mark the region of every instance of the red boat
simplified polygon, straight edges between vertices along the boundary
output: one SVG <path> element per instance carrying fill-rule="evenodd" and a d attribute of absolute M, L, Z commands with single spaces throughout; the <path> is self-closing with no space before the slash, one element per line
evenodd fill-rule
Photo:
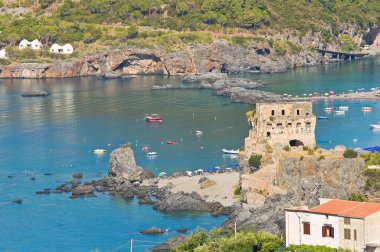
<path fill-rule="evenodd" d="M 167 141 L 167 144 L 170 145 L 175 145 L 178 143 L 174 141 Z"/>
<path fill-rule="evenodd" d="M 152 115 L 147 115 L 145 118 L 147 122 L 161 122 L 159 123 L 163 122 L 163 120 L 159 114 L 150 114 Z"/>

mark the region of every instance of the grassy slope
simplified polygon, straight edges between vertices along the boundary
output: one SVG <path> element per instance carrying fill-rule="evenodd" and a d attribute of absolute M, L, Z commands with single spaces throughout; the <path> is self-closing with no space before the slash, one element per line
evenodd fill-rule
<path fill-rule="evenodd" d="M 279 50 L 277 54 L 292 53 L 297 53 L 299 48 L 291 43 L 283 41 L 262 41 L 265 35 L 284 33 L 300 37 L 311 31 L 319 33 L 323 40 L 339 42 L 346 45 L 345 51 L 356 47 L 349 38 L 342 36 L 346 27 L 350 25 L 356 27 L 358 33 L 364 33 L 367 28 L 380 23 L 380 1 L 372 0 L 214 0 L 131 0 L 127 1 L 113 0 L 3 0 L 3 11 L 0 15 L 0 25 L 2 32 L 0 36 L 0 44 L 9 48 L 13 61 L 52 61 L 64 59 L 60 56 L 55 58 L 46 53 L 25 52 L 21 53 L 11 48 L 24 38 L 31 40 L 38 38 L 48 47 L 53 43 L 72 43 L 76 50 L 74 57 L 96 51 L 127 45 L 133 45 L 141 47 L 149 47 L 162 46 L 169 50 L 178 50 L 189 44 L 210 43 L 215 39 L 227 39 L 236 44 L 245 46 L 252 40 L 259 41 L 271 45 L 275 44 Z M 13 8 L 21 6 L 25 8 L 25 12 Z M 141 28 L 131 27 L 134 24 Z"/>

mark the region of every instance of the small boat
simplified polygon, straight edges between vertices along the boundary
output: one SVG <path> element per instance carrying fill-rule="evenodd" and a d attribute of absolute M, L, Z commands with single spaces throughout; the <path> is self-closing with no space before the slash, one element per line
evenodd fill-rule
<path fill-rule="evenodd" d="M 335 114 L 343 114 L 346 112 L 343 110 L 337 110 L 336 109 Z"/>
<path fill-rule="evenodd" d="M 362 107 L 361 110 L 364 111 L 372 111 L 372 107 L 365 106 L 367 107 Z"/>
<path fill-rule="evenodd" d="M 156 156 L 159 154 L 156 152 L 148 152 L 147 155 L 149 157 Z"/>
<path fill-rule="evenodd" d="M 318 119 L 321 120 L 328 120 L 328 117 L 323 116 L 319 116 Z"/>
<path fill-rule="evenodd" d="M 378 124 L 371 124 L 370 127 L 372 129 L 380 129 L 380 122 L 376 123 Z"/>
<path fill-rule="evenodd" d="M 143 151 L 147 151 L 151 149 L 147 146 L 143 146 L 142 149 Z"/>
<path fill-rule="evenodd" d="M 232 150 L 222 149 L 223 153 L 228 154 L 239 154 L 239 150 Z"/>
<path fill-rule="evenodd" d="M 335 109 L 332 107 L 327 107 L 326 106 L 325 111 L 333 111 Z"/>
<path fill-rule="evenodd" d="M 178 143 L 174 141 L 167 141 L 167 144 L 170 145 L 175 145 Z"/>
<path fill-rule="evenodd" d="M 196 131 L 196 135 L 200 135 L 204 132 L 198 130 Z"/>
<path fill-rule="evenodd" d="M 102 149 L 96 149 L 92 152 L 94 152 L 94 154 L 103 154 L 107 151 L 106 150 Z"/>
<path fill-rule="evenodd" d="M 349 106 L 339 106 L 338 109 L 341 110 L 349 110 Z"/>
<path fill-rule="evenodd" d="M 145 118 L 147 122 L 161 122 L 159 123 L 163 122 L 163 120 L 159 114 L 150 114 L 152 115 L 147 115 Z"/>
<path fill-rule="evenodd" d="M 44 97 L 49 96 L 49 93 L 47 92 L 35 92 L 31 93 L 22 93 L 21 96 L 24 97 Z"/>

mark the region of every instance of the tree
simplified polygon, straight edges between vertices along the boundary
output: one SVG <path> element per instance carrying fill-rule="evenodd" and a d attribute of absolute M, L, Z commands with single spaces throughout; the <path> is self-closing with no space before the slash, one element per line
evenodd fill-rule
<path fill-rule="evenodd" d="M 356 158 L 358 155 L 356 151 L 355 153 L 355 151 L 351 149 L 346 149 L 348 150 L 344 151 L 343 156 L 346 158 Z"/>
<path fill-rule="evenodd" d="M 187 3 L 185 2 L 179 2 L 176 6 L 176 10 L 175 10 L 177 15 L 180 16 L 182 16 L 188 13 L 190 9 Z"/>
<path fill-rule="evenodd" d="M 260 155 L 254 154 L 256 155 L 251 155 L 248 161 L 250 167 L 260 168 L 261 164 L 262 155 Z"/>

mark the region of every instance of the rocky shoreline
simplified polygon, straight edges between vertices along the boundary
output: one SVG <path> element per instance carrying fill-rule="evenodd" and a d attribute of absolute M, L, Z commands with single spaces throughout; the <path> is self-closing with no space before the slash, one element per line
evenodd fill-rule
<path fill-rule="evenodd" d="M 258 102 L 275 102 L 284 101 L 284 98 L 280 95 L 269 92 L 259 90 L 257 89 L 265 86 L 264 82 L 260 80 L 254 80 L 246 78 L 231 78 L 226 74 L 213 72 L 204 74 L 190 75 L 185 76 L 181 81 L 185 83 L 197 83 L 193 85 L 184 85 L 178 86 L 166 85 L 162 86 L 154 85 L 151 90 L 162 90 L 185 89 L 203 89 L 214 90 L 216 95 L 228 97 L 232 102 L 254 104 Z"/>
<path fill-rule="evenodd" d="M 283 72 L 297 67 L 317 65 L 329 61 L 315 51 L 303 51 L 295 55 L 288 55 L 272 58 L 270 54 L 263 53 L 265 45 L 253 44 L 245 48 L 231 44 L 226 41 L 219 41 L 209 44 L 188 46 L 182 50 L 173 52 L 168 52 L 161 48 L 149 49 L 143 49 L 131 47 L 115 49 L 100 53 L 96 53 L 73 60 L 53 63 L 25 63 L 6 65 L 0 66 L 0 78 L 58 78 L 88 76 L 98 76 L 102 79 L 113 78 L 119 78 L 126 75 L 134 75 L 138 74 L 143 75 L 151 74 L 160 75 L 184 75 L 201 74 L 210 72 L 235 73 L 266 73 Z"/>

